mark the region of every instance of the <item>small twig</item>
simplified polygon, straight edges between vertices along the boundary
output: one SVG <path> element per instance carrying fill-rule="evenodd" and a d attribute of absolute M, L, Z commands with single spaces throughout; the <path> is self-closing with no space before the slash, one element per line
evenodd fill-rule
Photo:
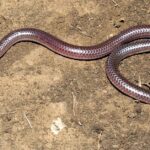
<path fill-rule="evenodd" d="M 76 116 L 76 110 L 78 103 L 75 96 L 73 92 L 72 91 L 73 101 L 73 115 Z"/>
<path fill-rule="evenodd" d="M 12 114 L 16 113 L 16 111 L 13 111 L 13 112 L 1 113 L 0 114 L 1 115 L 5 115 Z"/>
<path fill-rule="evenodd" d="M 81 127 L 83 125 L 79 119 L 77 117 L 76 112 L 78 103 L 76 99 L 76 97 L 72 91 L 73 101 L 73 113 L 74 117 L 76 117 L 78 121 L 78 123 Z"/>
<path fill-rule="evenodd" d="M 81 27 L 77 26 L 76 27 L 72 26 L 72 25 L 70 26 L 74 28 L 72 29 L 74 29 L 84 36 L 91 38 L 93 37 L 87 33 L 87 32 L 82 30 Z"/>
<path fill-rule="evenodd" d="M 144 86 L 150 89 L 150 83 L 145 84 L 143 83 L 142 82 L 141 77 L 140 79 L 140 75 L 139 78 L 138 83 L 139 87 L 140 87 Z"/>
<path fill-rule="evenodd" d="M 115 4 L 115 7 L 120 5 L 114 0 L 111 1 Z"/>
<path fill-rule="evenodd" d="M 32 127 L 33 129 L 33 127 L 30 121 L 27 117 L 25 113 L 25 111 L 23 114 L 28 123 L 31 129 Z"/>
<path fill-rule="evenodd" d="M 141 78 L 139 75 L 138 83 L 139 87 L 142 87 L 142 83 Z"/>

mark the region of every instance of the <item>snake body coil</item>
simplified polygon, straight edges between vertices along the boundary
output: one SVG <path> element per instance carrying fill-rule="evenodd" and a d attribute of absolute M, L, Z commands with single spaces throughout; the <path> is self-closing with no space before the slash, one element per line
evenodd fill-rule
<path fill-rule="evenodd" d="M 2 57 L 7 51 L 10 47 L 19 42 L 24 41 L 30 41 L 38 43 L 46 47 L 56 53 L 66 57 L 81 60 L 92 60 L 101 58 L 109 54 L 111 54 L 110 55 L 107 62 L 106 69 L 107 75 L 111 82 L 121 91 L 127 95 L 142 102 L 149 103 L 150 103 L 150 90 L 147 90 L 140 87 L 134 84 L 129 82 L 127 79 L 122 76 L 118 69 L 120 61 L 129 56 L 136 54 L 150 51 L 150 25 L 145 25 L 141 26 L 136 26 L 128 29 L 122 32 L 106 41 L 96 45 L 90 46 L 78 46 L 67 43 L 58 39 L 50 34 L 47 33 L 38 29 L 30 28 L 25 28 L 16 30 L 10 33 L 3 38 L 0 42 L 0 57 Z M 141 41 L 140 40 L 140 39 L 146 39 Z M 137 42 L 132 42 L 135 41 Z"/>

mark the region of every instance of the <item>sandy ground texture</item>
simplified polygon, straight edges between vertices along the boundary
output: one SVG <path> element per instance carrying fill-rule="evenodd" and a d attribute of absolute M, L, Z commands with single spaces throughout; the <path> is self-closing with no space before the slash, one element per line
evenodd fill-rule
<path fill-rule="evenodd" d="M 29 42 L 21 42 L 12 47 L 0 61 L 0 149 L 5 150 L 99 150 L 146 150 L 150 149 L 150 105 L 142 104 L 137 102 L 121 93 L 112 86 L 108 80 L 105 73 L 105 66 L 106 58 L 89 62 L 73 60 L 62 57 L 37 44 Z M 24 27 L 32 27 L 41 29 L 50 33 L 67 42 L 78 45 L 90 45 L 98 43 L 107 39 L 111 36 L 116 34 L 120 31 L 137 24 L 150 24 L 150 0 L 23 0 L 0 0 L 0 36 L 1 38 L 12 30 Z M 134 56 L 124 61 L 121 66 L 121 70 L 126 77 L 131 81 L 137 84 L 140 78 L 142 84 L 148 84 L 150 80 L 150 54 L 144 54 L 142 55 Z"/>

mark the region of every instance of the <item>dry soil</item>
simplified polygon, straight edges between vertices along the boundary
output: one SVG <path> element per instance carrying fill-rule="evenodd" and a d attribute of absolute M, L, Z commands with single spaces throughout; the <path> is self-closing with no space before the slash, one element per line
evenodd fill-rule
<path fill-rule="evenodd" d="M 94 150 L 150 150 L 150 105 L 139 103 L 129 97 L 124 95 L 111 85 L 106 76 L 105 71 L 105 63 L 107 58 L 91 61 L 81 61 L 73 60 L 60 56 L 37 44 L 29 42 L 21 42 L 12 47 L 0 60 L 0 149 L 3 150 Z M 8 33 L 13 30 L 24 27 L 29 27 L 38 28 L 50 33 L 67 42 L 78 45 L 90 45 L 97 44 L 105 40 L 121 31 L 134 25 L 143 24 L 150 24 L 150 0 L 23 0 L 0 0 L 0 36 L 1 38 Z M 126 59 L 121 66 L 121 71 L 128 79 L 137 84 L 140 78 L 142 84 L 148 84 L 150 81 L 150 54 L 142 54 Z M 56 135 L 52 132 L 51 125 L 59 117 L 66 126 Z"/>

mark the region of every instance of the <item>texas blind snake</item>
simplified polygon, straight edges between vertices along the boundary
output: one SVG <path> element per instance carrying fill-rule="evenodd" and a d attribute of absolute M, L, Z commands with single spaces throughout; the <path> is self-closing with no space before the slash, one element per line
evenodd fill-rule
<path fill-rule="evenodd" d="M 140 53 L 149 52 L 150 50 L 150 25 L 143 25 L 141 26 L 135 26 L 123 31 L 109 39 L 99 44 L 91 46 L 78 46 L 67 43 L 59 39 L 48 33 L 38 29 L 30 28 L 24 28 L 16 30 L 10 33 L 3 38 L 0 42 L 0 58 L 6 53 L 8 49 L 9 49 L 15 44 L 22 41 L 30 41 L 38 43 L 46 47 L 56 53 L 69 58 L 81 60 L 93 60 L 101 58 L 105 56 L 109 55 L 106 65 L 106 72 L 109 79 L 114 85 L 116 87 L 125 94 L 139 101 L 146 103 L 150 103 L 150 90 L 146 89 L 145 89 L 134 84 L 127 80 L 120 72 L 118 68 L 121 61 L 127 57 L 131 56 L 132 55 Z M 145 40 L 140 40 L 143 39 Z"/>

